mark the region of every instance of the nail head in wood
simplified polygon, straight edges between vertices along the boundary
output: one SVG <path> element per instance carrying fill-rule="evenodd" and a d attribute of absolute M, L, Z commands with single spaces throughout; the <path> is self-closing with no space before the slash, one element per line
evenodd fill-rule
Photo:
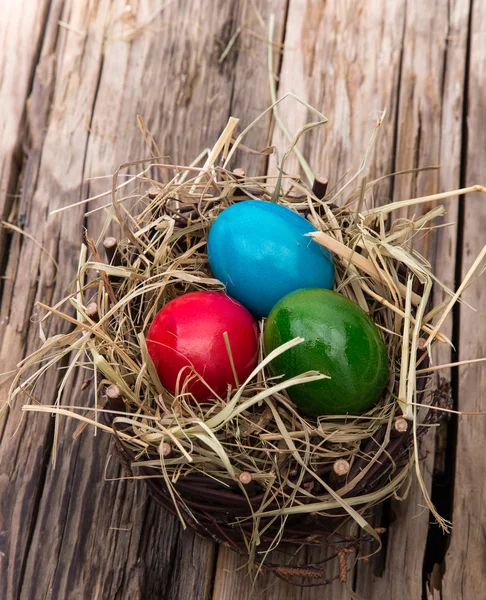
<path fill-rule="evenodd" d="M 323 199 L 327 193 L 328 183 L 328 178 L 324 176 L 320 175 L 316 175 L 312 188 L 313 194 L 319 199 Z"/>

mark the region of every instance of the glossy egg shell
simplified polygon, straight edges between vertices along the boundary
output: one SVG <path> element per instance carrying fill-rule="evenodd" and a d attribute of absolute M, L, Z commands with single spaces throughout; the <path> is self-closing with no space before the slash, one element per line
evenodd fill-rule
<path fill-rule="evenodd" d="M 313 287 L 332 288 L 334 276 L 334 266 L 331 254 L 305 234 L 316 231 L 313 225 L 295 212 L 283 206 L 271 202 L 248 200 L 227 207 L 215 220 L 208 235 L 208 253 L 210 265 L 214 275 L 226 285 L 227 293 L 238 300 L 256 316 L 267 316 L 277 301 L 287 294 L 297 289 Z"/>
<path fill-rule="evenodd" d="M 176 393 L 176 388 L 181 391 L 184 381 L 188 383 L 187 390 L 199 401 L 214 397 L 214 393 L 225 398 L 229 384 L 235 389 L 236 384 L 223 334 L 227 332 L 233 360 L 239 383 L 242 383 L 256 366 L 258 354 L 258 329 L 252 316 L 240 303 L 219 292 L 202 291 L 185 294 L 167 303 L 156 315 L 147 334 L 147 348 L 163 386 L 172 393 Z"/>
<path fill-rule="evenodd" d="M 298 336 L 302 337 L 305 341 L 280 355 L 269 364 L 273 375 L 284 374 L 287 379 L 314 369 L 331 378 L 287 388 L 289 395 L 304 413 L 314 416 L 329 414 L 341 415 L 348 414 L 360 414 L 370 409 L 380 398 L 387 382 L 388 374 L 387 350 L 377 327 L 367 314 L 356 304 L 336 292 L 320 289 L 305 289 L 289 294 L 274 307 L 266 322 L 264 337 L 265 351 L 269 353 L 282 344 Z"/>

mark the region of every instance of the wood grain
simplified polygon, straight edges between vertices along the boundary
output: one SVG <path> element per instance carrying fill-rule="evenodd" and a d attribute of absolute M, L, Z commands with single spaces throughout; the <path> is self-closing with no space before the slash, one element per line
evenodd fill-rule
<path fill-rule="evenodd" d="M 413 0 L 407 2 L 399 101 L 396 149 L 396 170 L 419 168 L 446 163 L 442 172 L 424 171 L 397 178 L 394 185 L 394 199 L 398 200 L 436 193 L 440 189 L 459 187 L 461 155 L 462 119 L 461 84 L 456 82 L 464 77 L 468 7 L 466 3 L 455 3 L 453 12 L 441 1 L 424 4 Z M 428 533 L 429 513 L 423 509 L 424 502 L 420 491 L 415 484 L 405 506 L 394 505 L 395 520 L 390 528 L 385 570 L 379 578 L 359 571 L 357 591 L 366 598 L 372 593 L 391 594 L 393 598 L 420 598 L 423 590 L 422 570 Z M 456 230 L 445 229 L 416 240 L 417 248 L 427 256 L 434 266 L 439 277 L 453 289 L 454 283 Z M 423 458 L 422 469 L 429 491 L 435 462 L 435 447 L 432 435 L 420 446 Z M 451 349 L 441 345 L 434 354 L 436 364 L 451 362 Z M 452 221 L 457 215 L 457 198 L 449 201 L 448 207 L 452 206 Z M 422 207 L 414 207 L 407 212 L 409 216 L 426 212 Z M 445 333 L 452 336 L 452 323 L 450 318 Z M 442 301 L 441 293 L 436 293 L 435 301 Z M 454 41 L 449 47 L 451 36 Z"/>
<path fill-rule="evenodd" d="M 484 455 L 481 451 L 486 434 L 486 423 L 483 417 L 460 417 L 458 423 L 454 493 L 453 530 L 449 549 L 446 556 L 442 592 L 444 600 L 478 598 L 483 597 L 486 578 L 484 567 L 486 556 L 486 541 L 485 537 L 486 509 L 484 503 L 486 484 L 483 475 L 486 467 Z M 484 42 L 484 31 L 486 27 L 486 5 L 474 2 L 471 18 L 469 70 L 467 80 L 467 131 L 465 165 L 465 180 L 485 180 L 484 166 L 486 157 L 484 108 L 486 104 L 484 77 L 486 66 L 486 48 Z M 460 322 L 459 355 L 461 360 L 486 356 L 486 315 L 484 308 L 484 278 L 467 289 L 463 298 L 477 309 L 477 314 L 462 306 L 459 313 Z M 486 211 L 484 204 L 477 196 L 473 196 L 464 202 L 464 228 L 461 271 L 463 277 L 485 243 Z M 484 369 L 473 365 L 460 368 L 458 407 L 460 411 L 485 411 L 484 392 L 486 388 L 486 374 Z"/>
<path fill-rule="evenodd" d="M 34 5 L 27 0 L 16 2 L 7 2 L 2 8 L 2 16 L 0 20 L 0 102 L 2 109 L 0 113 L 0 215 L 2 220 L 6 219 L 14 208 L 16 198 L 18 191 L 18 179 L 23 166 L 23 144 L 27 142 L 25 135 L 25 117 L 26 101 L 31 89 L 34 70 L 43 36 L 50 0 L 40 0 Z M 6 230 L 0 226 L 0 266 L 6 261 L 7 243 Z"/>
<path fill-rule="evenodd" d="M 370 176 L 390 174 L 394 166 L 393 154 L 405 6 L 405 1 L 389 2 L 382 0 L 372 2 L 291 0 L 280 83 L 280 94 L 291 91 L 324 113 L 329 120 L 328 124 L 306 135 L 299 145 L 314 172 L 326 175 L 332 187 L 349 170 L 352 175 L 357 170 L 380 112 L 387 107 L 387 114 L 367 172 Z M 286 100 L 279 110 L 286 125 L 293 134 L 313 117 L 306 108 L 292 100 Z M 280 155 L 289 146 L 282 133 L 276 129 L 273 142 L 280 150 Z M 379 190 L 380 202 L 390 201 L 390 179 Z M 299 172 L 297 161 L 292 157 L 287 164 L 286 170 L 293 173 Z M 275 168 L 273 157 L 270 165 Z"/>

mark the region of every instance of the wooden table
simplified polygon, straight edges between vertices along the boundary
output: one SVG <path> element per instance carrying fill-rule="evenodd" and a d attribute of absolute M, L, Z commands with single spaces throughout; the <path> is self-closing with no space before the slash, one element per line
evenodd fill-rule
<path fill-rule="evenodd" d="M 131 0 L 5 0 L 0 18 L 0 217 L 24 232 L 0 229 L 1 282 L 0 371 L 7 372 L 40 344 L 36 300 L 53 304 L 65 295 L 75 271 L 83 226 L 99 231 L 99 212 L 86 218 L 84 205 L 50 217 L 49 212 L 105 190 L 110 180 L 94 178 L 112 173 L 120 163 L 147 155 L 135 116 L 142 115 L 163 153 L 182 165 L 212 144 L 232 114 L 246 126 L 270 104 L 267 58 L 268 19 L 275 14 L 274 67 L 280 96 L 291 90 L 326 114 L 330 124 L 308 135 L 300 145 L 314 172 L 327 174 L 332 184 L 349 168 L 356 170 L 379 111 L 388 108 L 368 173 L 372 176 L 439 164 L 443 167 L 382 180 L 375 202 L 399 200 L 486 181 L 486 2 L 468 0 L 237 0 Z M 108 461 L 110 437 L 87 430 L 73 441 L 76 422 L 61 420 L 56 445 L 51 417 L 35 414 L 22 418 L 20 402 L 0 422 L 0 599 L 107 599 L 242 600 L 252 597 L 251 583 L 238 556 L 182 530 L 178 522 L 150 501 L 142 482 L 119 481 L 115 460 Z M 359 564 L 354 574 L 356 593 L 367 599 L 475 600 L 483 598 L 486 579 L 486 454 L 486 419 L 468 415 L 443 425 L 436 443 L 432 434 L 423 445 L 424 469 L 440 512 L 455 523 L 451 536 L 443 536 L 433 524 L 414 485 L 406 502 L 387 504 L 380 520 L 388 527 L 385 551 L 368 564 Z M 484 197 L 475 194 L 446 201 L 449 225 L 426 239 L 427 251 L 439 277 L 454 289 L 485 242 L 486 208 Z M 436 358 L 439 364 L 486 356 L 486 315 L 482 301 L 486 280 L 482 278 L 463 295 L 479 312 L 458 305 L 447 326 L 456 350 L 443 347 Z M 485 369 L 477 364 L 438 373 L 451 379 L 456 406 L 462 411 L 484 410 Z M 329 588 L 294 588 L 264 576 L 254 591 L 268 600 L 348 599 L 339 584 Z M 250 134 L 245 144 L 257 150 L 274 143 L 281 157 L 288 143 L 267 117 Z M 309 111 L 289 98 L 280 106 L 280 115 L 292 133 L 311 118 Z M 236 165 L 255 175 L 275 169 L 275 157 L 245 155 Z M 59 373 L 51 373 L 37 393 L 48 404 L 54 401 Z M 85 375 L 81 372 L 66 391 L 65 402 L 78 396 Z M 52 320 L 45 333 L 52 335 L 66 326 Z M 2 376 L 1 398 L 5 399 L 10 375 Z M 299 171 L 295 160 L 286 165 L 290 172 Z M 426 597 L 425 586 L 432 576 L 432 584 Z M 59 272 L 49 254 L 62 265 Z"/>

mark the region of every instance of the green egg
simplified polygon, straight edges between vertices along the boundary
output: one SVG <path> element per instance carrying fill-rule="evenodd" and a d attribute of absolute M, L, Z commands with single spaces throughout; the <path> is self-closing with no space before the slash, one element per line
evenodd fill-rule
<path fill-rule="evenodd" d="M 269 366 L 271 373 L 291 378 L 310 370 L 316 370 L 330 378 L 291 387 L 287 390 L 291 398 L 303 413 L 314 416 L 327 415 L 362 414 L 373 407 L 381 397 L 388 379 L 388 367 L 387 350 L 377 327 L 367 314 L 357 305 L 343 296 L 331 290 L 313 288 L 298 290 L 287 295 L 276 304 L 270 313 L 265 325 L 264 342 L 267 354 L 281 345 L 298 336 L 304 338 L 304 342 L 286 351 L 272 361 Z"/>

